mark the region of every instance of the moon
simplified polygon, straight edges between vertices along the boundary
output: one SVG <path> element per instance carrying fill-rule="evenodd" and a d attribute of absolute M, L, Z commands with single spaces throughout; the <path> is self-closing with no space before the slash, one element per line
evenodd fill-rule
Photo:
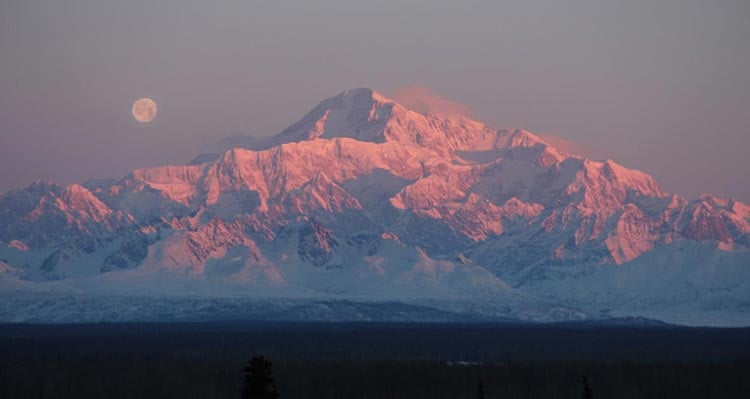
<path fill-rule="evenodd" d="M 148 98 L 140 98 L 133 104 L 132 109 L 132 113 L 135 119 L 140 122 L 145 123 L 152 121 L 156 116 L 158 109 L 156 103 L 152 99 Z"/>

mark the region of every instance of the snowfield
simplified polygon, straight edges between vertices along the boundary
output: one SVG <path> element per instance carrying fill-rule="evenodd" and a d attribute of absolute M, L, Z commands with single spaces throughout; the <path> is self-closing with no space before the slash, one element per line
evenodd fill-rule
<path fill-rule="evenodd" d="M 750 205 L 707 195 L 691 201 L 665 192 L 651 176 L 610 161 L 590 160 L 559 151 L 532 133 L 518 129 L 496 129 L 465 117 L 418 114 L 369 89 L 353 89 L 323 101 L 300 120 L 274 137 L 247 139 L 248 146 L 227 147 L 223 153 L 198 155 L 190 164 L 137 169 L 118 181 L 97 180 L 63 187 L 43 181 L 0 195 L 0 322 L 65 322 L 215 320 L 268 320 L 515 321 L 546 322 L 620 317 L 647 318 L 687 325 L 750 326 Z"/>

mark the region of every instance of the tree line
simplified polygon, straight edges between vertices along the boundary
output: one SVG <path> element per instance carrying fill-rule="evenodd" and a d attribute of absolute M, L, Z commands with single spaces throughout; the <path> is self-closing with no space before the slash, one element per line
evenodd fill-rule
<path fill-rule="evenodd" d="M 273 374 L 273 365 L 271 360 L 262 355 L 252 357 L 242 370 L 242 378 L 241 399 L 279 399 L 279 392 Z M 581 380 L 581 399 L 593 399 L 593 392 L 586 376 L 583 376 Z M 488 392 L 484 382 L 480 380 L 476 385 L 474 398 L 478 399 L 488 399 Z"/>

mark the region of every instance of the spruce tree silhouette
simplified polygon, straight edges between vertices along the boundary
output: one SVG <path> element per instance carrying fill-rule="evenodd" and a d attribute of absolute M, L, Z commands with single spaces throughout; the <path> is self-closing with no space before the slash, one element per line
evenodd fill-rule
<path fill-rule="evenodd" d="M 583 375 L 581 382 L 583 387 L 582 398 L 585 399 L 592 399 L 593 397 L 591 388 L 586 377 L 584 376 Z"/>
<path fill-rule="evenodd" d="M 477 385 L 476 388 L 476 393 L 475 395 L 476 399 L 485 399 L 487 394 L 486 388 L 485 387 L 482 381 L 480 380 Z"/>
<path fill-rule="evenodd" d="M 248 362 L 245 368 L 243 368 L 243 385 L 241 395 L 241 399 L 278 399 L 279 396 L 272 373 L 272 361 L 262 356 L 254 356 Z"/>

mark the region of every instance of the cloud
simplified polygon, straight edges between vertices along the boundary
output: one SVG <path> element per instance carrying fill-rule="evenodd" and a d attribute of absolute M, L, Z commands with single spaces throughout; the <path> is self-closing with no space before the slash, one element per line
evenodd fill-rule
<path fill-rule="evenodd" d="M 424 114 L 432 113 L 447 116 L 458 116 L 473 117 L 473 113 L 469 107 L 464 104 L 446 99 L 441 95 L 426 87 L 420 86 L 408 86 L 396 90 L 392 97 L 395 101 L 412 110 Z"/>
<path fill-rule="evenodd" d="M 539 134 L 540 138 L 553 147 L 569 154 L 591 159 L 593 158 L 593 151 L 589 148 L 556 135 L 550 134 Z"/>

